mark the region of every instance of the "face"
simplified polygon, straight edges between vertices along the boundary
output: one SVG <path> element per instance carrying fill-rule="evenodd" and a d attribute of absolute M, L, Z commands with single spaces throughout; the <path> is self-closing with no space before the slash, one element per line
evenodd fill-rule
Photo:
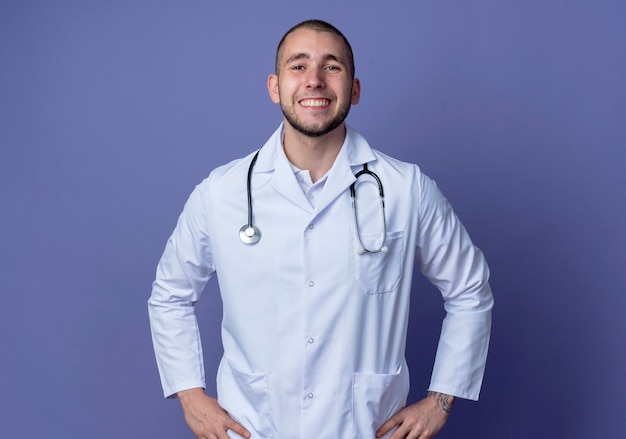
<path fill-rule="evenodd" d="M 352 79 L 347 50 L 340 36 L 327 32 L 319 32 L 311 29 L 301 28 L 289 34 L 285 40 L 280 58 L 278 75 L 271 75 L 268 79 L 268 88 L 273 102 L 280 104 L 287 125 L 308 137 L 319 137 L 329 133 L 341 126 L 348 114 L 351 104 L 358 104 L 360 93 L 360 84 L 358 79 Z"/>

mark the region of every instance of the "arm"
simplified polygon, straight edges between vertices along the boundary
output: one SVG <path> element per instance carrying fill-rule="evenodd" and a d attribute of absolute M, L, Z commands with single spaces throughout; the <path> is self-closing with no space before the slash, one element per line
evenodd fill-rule
<path fill-rule="evenodd" d="M 416 246 L 422 272 L 440 291 L 445 303 L 446 316 L 443 323 L 429 392 L 426 398 L 403 409 L 385 422 L 377 432 L 379 438 L 397 427 L 391 438 L 428 439 L 441 430 L 448 418 L 455 396 L 470 399 L 477 399 L 483 377 L 489 340 L 493 299 L 488 282 L 489 270 L 482 254 L 472 243 L 467 232 L 433 181 L 422 175 L 418 186 L 419 234 Z"/>
<path fill-rule="evenodd" d="M 484 373 L 490 336 L 493 298 L 489 284 L 489 268 L 481 251 L 474 246 L 468 234 L 448 202 L 432 180 L 422 175 L 420 182 L 419 233 L 417 241 L 417 257 L 424 275 L 441 293 L 446 314 L 443 322 L 429 390 L 472 400 L 478 399 Z"/>
<path fill-rule="evenodd" d="M 205 387 L 204 368 L 200 335 L 194 305 L 198 301 L 209 278 L 214 272 L 210 242 L 206 230 L 206 223 L 203 206 L 204 194 L 199 185 L 190 196 L 178 220 L 176 227 L 168 240 L 163 254 L 158 264 L 148 307 L 153 344 L 164 394 L 167 397 L 172 397 L 179 391 L 190 388 Z"/>
<path fill-rule="evenodd" d="M 219 405 L 216 399 L 206 395 L 202 349 L 194 305 L 199 298 L 209 278 L 214 272 L 213 258 L 206 225 L 204 185 L 199 185 L 189 198 L 159 262 L 151 296 L 148 304 L 153 343 L 165 397 L 178 397 L 188 426 L 198 438 L 228 438 L 226 431 L 230 429 L 247 438 L 250 434 L 229 416 Z"/>

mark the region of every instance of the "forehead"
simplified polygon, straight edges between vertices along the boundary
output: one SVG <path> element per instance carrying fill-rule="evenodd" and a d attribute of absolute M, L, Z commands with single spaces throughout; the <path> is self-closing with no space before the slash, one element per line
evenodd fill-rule
<path fill-rule="evenodd" d="M 305 28 L 301 28 L 294 31 L 286 37 L 281 52 L 280 63 L 282 64 L 288 59 L 295 54 L 306 54 L 312 57 L 332 55 L 347 64 L 349 56 L 347 48 L 342 38 L 336 34 L 326 31 L 319 31 Z"/>

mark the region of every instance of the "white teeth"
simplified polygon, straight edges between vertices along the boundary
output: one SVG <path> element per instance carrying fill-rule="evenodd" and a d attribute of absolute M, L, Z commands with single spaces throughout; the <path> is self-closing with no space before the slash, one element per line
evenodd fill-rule
<path fill-rule="evenodd" d="M 306 99 L 301 101 L 301 105 L 307 107 L 320 107 L 328 105 L 328 100 L 324 99 Z"/>

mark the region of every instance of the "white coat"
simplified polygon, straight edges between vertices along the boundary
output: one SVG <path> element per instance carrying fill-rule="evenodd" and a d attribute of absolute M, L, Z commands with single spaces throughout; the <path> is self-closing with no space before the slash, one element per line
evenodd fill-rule
<path fill-rule="evenodd" d="M 438 287 L 444 297 L 446 314 L 429 389 L 465 398 L 477 400 L 482 380 L 489 338 L 492 302 L 487 265 L 437 186 L 414 165 L 401 162 L 370 148 L 365 139 L 348 126 L 346 139 L 329 174 L 316 208 L 307 200 L 282 149 L 280 127 L 262 148 L 252 174 L 253 223 L 262 230 L 262 238 L 255 246 L 241 243 L 238 230 L 247 220 L 246 178 L 252 155 L 218 168 L 194 190 L 186 204 L 158 266 L 149 307 L 154 344 L 165 396 L 188 388 L 205 386 L 201 344 L 193 306 L 211 275 L 217 273 L 223 305 L 222 337 L 224 350 L 217 377 L 218 403 L 257 438 L 372 438 L 382 423 L 405 405 L 409 387 L 405 350 L 413 268 L 416 261 L 427 278 Z M 378 175 L 384 185 L 387 253 L 361 254 L 356 236 L 349 188 L 364 163 Z M 377 186 L 368 178 L 360 177 L 357 192 L 359 229 L 364 245 L 379 248 L 382 226 Z"/>

